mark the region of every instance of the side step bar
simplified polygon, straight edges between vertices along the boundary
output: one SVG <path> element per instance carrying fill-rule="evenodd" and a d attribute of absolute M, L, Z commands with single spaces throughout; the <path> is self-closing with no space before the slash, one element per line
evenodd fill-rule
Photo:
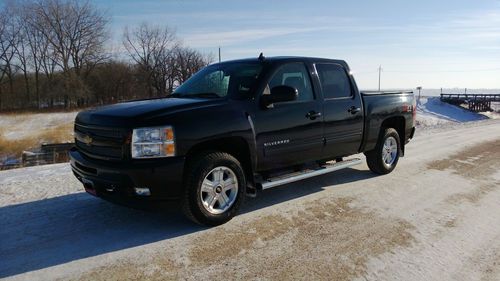
<path fill-rule="evenodd" d="M 358 158 L 354 158 L 331 164 L 327 164 L 317 169 L 313 170 L 309 170 L 301 171 L 285 175 L 270 178 L 261 183 L 262 189 L 266 189 L 285 184 L 293 182 L 302 180 L 308 178 L 325 174 L 338 170 L 354 166 L 362 163 L 362 160 Z"/>

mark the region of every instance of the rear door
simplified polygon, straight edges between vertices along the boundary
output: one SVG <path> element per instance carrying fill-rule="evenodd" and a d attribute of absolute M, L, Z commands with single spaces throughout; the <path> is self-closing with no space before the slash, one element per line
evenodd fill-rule
<path fill-rule="evenodd" d="M 266 88 L 262 94 L 270 94 L 270 90 L 275 86 L 286 85 L 298 89 L 298 99 L 295 101 L 276 103 L 270 108 L 262 108 L 255 114 L 254 119 L 260 162 L 259 169 L 275 169 L 318 159 L 322 152 L 323 141 L 322 116 L 322 106 L 318 96 L 313 89 L 310 71 L 303 62 L 290 62 L 277 67 L 267 84 Z"/>
<path fill-rule="evenodd" d="M 361 97 L 357 94 L 349 75 L 347 71 L 342 65 L 334 63 L 317 63 L 315 66 L 318 76 L 320 82 L 322 95 L 324 100 L 323 104 L 324 122 L 323 126 L 325 142 L 323 150 L 323 155 L 327 158 L 343 156 L 349 155 L 357 153 L 361 143 L 363 128 L 363 114 Z"/>

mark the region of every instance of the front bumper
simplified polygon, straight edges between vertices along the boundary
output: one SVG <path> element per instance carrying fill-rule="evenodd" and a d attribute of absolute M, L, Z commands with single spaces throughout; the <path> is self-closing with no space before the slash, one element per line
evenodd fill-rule
<path fill-rule="evenodd" d="M 129 161 L 117 162 L 98 160 L 90 158 L 74 148 L 70 152 L 70 162 L 74 174 L 84 185 L 87 192 L 107 200 L 125 204 L 155 200 L 174 200 L 180 198 L 182 193 L 182 186 L 183 170 L 185 161 L 185 157 L 177 157 L 136 161 Z M 149 188 L 150 192 L 150 196 L 140 196 L 135 193 L 134 187 Z"/>

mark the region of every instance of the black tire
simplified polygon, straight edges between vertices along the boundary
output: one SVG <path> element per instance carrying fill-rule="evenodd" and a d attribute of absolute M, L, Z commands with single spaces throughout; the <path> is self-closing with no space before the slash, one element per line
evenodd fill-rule
<path fill-rule="evenodd" d="M 381 133 L 377 142 L 376 147 L 372 150 L 365 153 L 366 158 L 369 169 L 373 172 L 381 175 L 389 173 L 393 171 L 397 164 L 401 153 L 401 147 L 399 135 L 395 129 L 391 128 L 387 128 Z M 395 139 L 397 147 L 397 151 L 393 161 L 389 164 L 386 163 L 383 158 L 384 144 L 389 137 Z"/>
<path fill-rule="evenodd" d="M 223 152 L 206 152 L 192 158 L 187 164 L 184 182 L 185 193 L 182 204 L 184 214 L 191 220 L 196 223 L 207 226 L 216 226 L 225 223 L 233 218 L 237 213 L 245 197 L 246 180 L 244 171 L 239 161 L 231 155 Z M 227 210 L 219 214 L 212 213 L 203 205 L 202 192 L 202 183 L 211 171 L 215 168 L 222 166 L 228 168 L 233 172 L 237 180 L 237 191 L 232 204 Z"/>

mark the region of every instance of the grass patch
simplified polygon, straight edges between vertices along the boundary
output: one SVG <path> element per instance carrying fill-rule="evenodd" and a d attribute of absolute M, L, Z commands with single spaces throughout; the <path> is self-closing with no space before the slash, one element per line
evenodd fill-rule
<path fill-rule="evenodd" d="M 4 131 L 0 130 L 0 156 L 5 155 L 18 157 L 21 156 L 23 151 L 30 150 L 38 148 L 41 144 L 46 143 L 53 143 L 72 142 L 74 138 L 73 135 L 73 122 L 72 122 L 45 129 L 38 132 L 35 132 L 28 137 L 13 140 L 5 137 Z"/>
<path fill-rule="evenodd" d="M 59 143 L 64 142 L 73 141 L 74 137 L 74 124 L 72 121 L 71 123 L 63 124 L 49 129 L 42 132 L 37 136 L 40 141 L 40 145 L 42 143 Z"/>
<path fill-rule="evenodd" d="M 9 140 L 2 136 L 4 135 L 0 135 L 0 156 L 4 155 L 5 156 L 17 156 L 15 157 L 21 156 L 22 152 L 23 151 L 32 149 L 36 147 L 37 140 L 34 138 L 27 138 L 19 140 Z"/>

